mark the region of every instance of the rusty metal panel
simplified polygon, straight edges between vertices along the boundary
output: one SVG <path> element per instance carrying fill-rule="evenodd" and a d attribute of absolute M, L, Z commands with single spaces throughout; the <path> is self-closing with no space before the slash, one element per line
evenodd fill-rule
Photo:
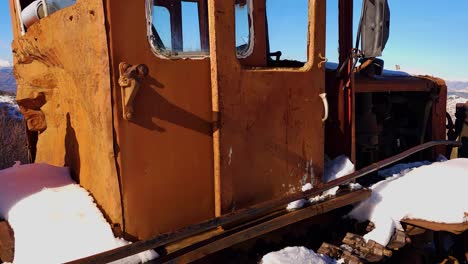
<path fill-rule="evenodd" d="M 270 69 L 246 68 L 241 66 L 235 55 L 233 24 L 234 5 L 229 1 L 218 1 L 210 0 L 209 4 L 210 24 L 210 44 L 213 90 L 214 106 L 213 111 L 220 111 L 219 130 L 214 140 L 219 152 L 218 170 L 216 175 L 219 193 L 218 204 L 223 214 L 264 201 L 301 191 L 301 186 L 307 182 L 319 183 L 323 168 L 323 145 L 324 139 L 322 118 L 323 114 L 323 105 L 319 95 L 324 91 L 324 70 L 319 56 L 324 54 L 325 5 L 324 1 L 310 1 L 308 51 L 309 62 L 301 69 L 278 68 Z"/>
<path fill-rule="evenodd" d="M 355 85 L 355 93 L 388 92 L 430 92 L 434 88 L 434 84 L 432 81 L 419 78 L 411 76 L 379 76 L 375 78 L 371 78 L 364 76 L 356 76 Z"/>
<path fill-rule="evenodd" d="M 419 78 L 428 79 L 432 81 L 434 86 L 434 90 L 437 96 L 435 101 L 432 107 L 431 120 L 430 119 L 431 129 L 430 133 L 431 137 L 431 140 L 441 140 L 447 138 L 446 117 L 447 108 L 447 87 L 445 81 L 439 78 L 427 76 L 421 77 L 420 75 Z M 440 155 L 446 155 L 446 149 L 442 146 L 438 146 L 440 147 L 435 148 L 433 154 L 434 158 Z"/>
<path fill-rule="evenodd" d="M 147 38 L 145 1 L 132 2 L 112 0 L 107 2 L 107 17 L 109 25 L 109 39 L 111 51 L 111 58 L 114 112 L 114 124 L 117 142 L 118 158 L 122 188 L 125 225 L 125 233 L 139 239 L 145 239 L 158 234 L 172 231 L 214 217 L 214 195 L 211 94 L 210 63 L 208 58 L 188 59 L 168 59 L 154 55 Z M 119 83 L 119 65 L 122 61 L 132 65 L 145 64 L 149 70 L 149 75 L 141 81 L 139 90 L 133 101 L 133 119 L 129 121 L 122 119 L 121 93 Z"/>
<path fill-rule="evenodd" d="M 14 69 L 18 85 L 17 100 L 26 115 L 29 130 L 40 131 L 36 162 L 46 162 L 54 165 L 71 167 L 72 174 L 84 188 L 90 191 L 97 202 L 104 210 L 105 215 L 115 224 L 122 224 L 122 215 L 120 203 L 120 192 L 114 157 L 109 62 L 104 13 L 102 1 L 94 0 L 82 0 L 70 7 L 56 12 L 32 25 L 23 37 L 19 30 L 16 9 L 12 9 L 14 36 L 13 45 Z M 30 103 L 38 100 L 43 97 L 37 105 Z M 30 115 L 31 111 L 37 114 Z"/>

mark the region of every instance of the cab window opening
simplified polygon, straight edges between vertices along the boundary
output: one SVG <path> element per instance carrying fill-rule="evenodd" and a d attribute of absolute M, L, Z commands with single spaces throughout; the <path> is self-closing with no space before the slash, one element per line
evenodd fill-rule
<path fill-rule="evenodd" d="M 308 59 L 307 53 L 308 45 L 308 12 L 309 0 L 303 0 L 287 1 L 279 0 L 265 0 L 266 8 L 267 58 L 269 67 L 303 67 Z"/>
<path fill-rule="evenodd" d="M 148 11 L 151 13 L 151 23 L 148 23 L 149 29 L 149 40 L 152 47 L 156 54 L 171 58 L 184 57 L 204 57 L 209 56 L 209 41 L 207 0 L 149 0 L 151 4 Z M 253 35 L 250 11 L 250 6 L 251 0 L 235 0 L 235 18 L 236 52 L 239 58 L 248 57 L 251 53 L 253 44 L 251 40 Z"/>

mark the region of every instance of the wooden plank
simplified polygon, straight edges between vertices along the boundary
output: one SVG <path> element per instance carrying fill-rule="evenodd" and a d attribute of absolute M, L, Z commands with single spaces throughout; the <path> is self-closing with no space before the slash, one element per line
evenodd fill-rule
<path fill-rule="evenodd" d="M 232 235 L 213 241 L 209 244 L 198 247 L 194 245 L 187 254 L 176 258 L 166 262 L 165 263 L 189 263 L 204 257 L 218 251 L 259 236 L 298 222 L 315 216 L 320 215 L 341 207 L 361 201 L 367 198 L 371 195 L 371 191 L 366 189 L 352 192 L 318 204 L 290 212 L 268 221 L 234 233 Z M 156 261 L 155 263 L 164 263 Z"/>
<path fill-rule="evenodd" d="M 467 230 L 468 230 L 468 222 L 458 223 L 454 223 L 450 224 L 446 223 L 440 223 L 434 222 L 418 219 L 402 219 L 401 222 L 414 226 L 435 231 L 444 231 L 452 233 L 457 235 L 461 234 Z"/>

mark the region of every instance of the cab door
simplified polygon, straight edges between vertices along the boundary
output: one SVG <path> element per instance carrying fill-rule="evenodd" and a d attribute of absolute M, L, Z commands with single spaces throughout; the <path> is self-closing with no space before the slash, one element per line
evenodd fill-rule
<path fill-rule="evenodd" d="M 114 78 L 114 123 L 116 138 L 115 148 L 120 174 L 125 233 L 138 239 L 146 239 L 159 234 L 173 231 L 214 217 L 214 189 L 210 62 L 208 56 L 206 3 L 202 1 L 158 0 L 138 1 L 112 0 L 107 2 L 107 9 L 110 33 L 109 37 Z M 125 96 L 119 80 L 123 74 L 119 71 L 121 63 L 133 66 L 146 65 L 148 69 L 148 75 L 138 77 L 139 87 L 133 98 L 129 96 L 133 110 L 131 115 L 125 115 Z"/>
<path fill-rule="evenodd" d="M 213 111 L 218 115 L 217 128 L 214 133 L 217 214 L 224 214 L 259 203 L 290 194 L 300 192 L 303 185 L 310 183 L 315 187 L 319 184 L 322 175 L 324 158 L 324 104 L 324 63 L 323 59 L 325 38 L 325 1 L 310 0 L 308 7 L 307 60 L 302 67 L 294 68 L 289 66 L 281 67 L 281 63 L 276 63 L 276 67 L 256 67 L 248 66 L 236 57 L 235 49 L 234 0 L 228 1 L 209 0 L 211 71 L 213 92 Z M 261 38 L 267 28 L 265 21 L 265 6 L 254 5 L 253 16 L 254 46 L 263 45 L 266 40 Z M 279 1 L 287 8 L 291 1 Z M 259 26 L 263 18 L 263 28 Z M 257 0 L 253 3 L 265 2 Z M 285 38 L 285 42 L 292 40 Z"/>

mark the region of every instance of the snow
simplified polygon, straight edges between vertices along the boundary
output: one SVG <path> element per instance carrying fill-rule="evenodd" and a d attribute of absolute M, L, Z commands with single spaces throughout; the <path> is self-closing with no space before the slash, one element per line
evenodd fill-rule
<path fill-rule="evenodd" d="M 465 98 L 455 95 L 449 95 L 447 99 L 447 104 L 446 108 L 448 113 L 449 113 L 452 118 L 453 122 L 455 122 L 456 116 L 455 118 L 456 108 L 456 104 L 461 103 L 466 103 L 468 100 L 467 98 Z"/>
<path fill-rule="evenodd" d="M 10 62 L 6 60 L 0 59 L 0 68 L 9 67 L 13 66 L 12 65 L 11 62 Z"/>
<path fill-rule="evenodd" d="M 14 97 L 12 96 L 4 95 L 0 95 L 0 116 L 3 117 L 8 117 L 18 121 L 22 121 L 23 117 L 16 102 Z"/>
<path fill-rule="evenodd" d="M 395 165 L 386 169 L 383 169 L 378 171 L 378 175 L 384 178 L 386 178 L 394 176 L 402 176 L 408 172 L 414 169 L 425 165 L 429 165 L 433 163 L 426 161 L 422 161 L 420 162 L 405 163 L 397 164 Z"/>
<path fill-rule="evenodd" d="M 323 180 L 326 183 L 336 179 L 340 178 L 349 174 L 353 173 L 355 170 L 354 164 L 350 161 L 348 157 L 342 155 L 332 160 L 328 160 L 325 164 Z M 313 204 L 324 201 L 328 198 L 335 196 L 337 191 L 338 191 L 339 187 L 335 187 L 322 193 L 322 195 L 316 196 L 309 199 L 309 201 L 303 199 L 289 203 L 286 210 L 294 210 L 299 209 L 303 207 L 308 203 Z M 352 183 L 348 185 L 352 191 L 357 190 L 362 188 L 362 186 L 356 183 Z M 302 191 L 304 192 L 312 189 L 312 184 L 308 183 L 302 187 Z"/>
<path fill-rule="evenodd" d="M 400 219 L 418 219 L 441 223 L 462 223 L 467 220 L 465 214 L 468 210 L 468 193 L 465 188 L 468 184 L 468 159 L 456 159 L 443 162 L 437 162 L 429 165 L 425 162 L 400 165 L 381 172 L 381 175 L 387 176 L 392 173 L 391 177 L 372 186 L 372 194 L 370 198 L 360 203 L 348 215 L 360 221 L 371 220 L 375 225 L 375 229 L 363 237 L 368 240 L 373 240 L 383 245 L 387 245 L 395 228 L 402 229 Z"/>
<path fill-rule="evenodd" d="M 326 162 L 324 170 L 324 176 L 323 178 L 324 182 L 329 182 L 333 180 L 337 179 L 352 173 L 355 171 L 355 167 L 353 163 L 344 155 L 342 155 L 337 157 L 333 160 Z M 335 195 L 339 187 L 335 187 L 325 192 L 324 191 L 324 195 Z"/>
<path fill-rule="evenodd" d="M 92 255 L 128 244 L 122 239 L 114 237 L 110 227 L 87 191 L 74 182 L 70 177 L 68 168 L 57 167 L 46 164 L 34 164 L 22 165 L 17 164 L 11 168 L 0 171 L 0 218 L 6 219 L 13 229 L 15 238 L 15 252 L 14 263 L 61 263 Z M 121 263 L 134 263 L 145 262 L 157 257 L 157 253 L 153 251 L 147 251 L 117 262 Z"/>
<path fill-rule="evenodd" d="M 407 77 L 412 75 L 408 73 L 407 72 L 391 70 L 384 70 L 383 73 L 384 76 L 402 77 Z"/>
<path fill-rule="evenodd" d="M 304 247 L 288 247 L 278 251 L 269 253 L 262 257 L 261 264 L 334 264 L 338 263 L 338 262 L 326 256 L 320 254 L 316 254 L 315 252 Z"/>
<path fill-rule="evenodd" d="M 411 76 L 411 74 L 407 73 L 407 72 L 391 70 L 384 69 L 383 74 L 385 76 L 405 77 Z M 334 62 L 326 62 L 326 69 L 333 70 L 337 70 L 339 66 L 339 64 Z"/>
<path fill-rule="evenodd" d="M 296 201 L 295 201 L 288 204 L 287 209 L 288 210 L 292 210 L 299 209 L 303 207 L 307 204 L 307 200 L 303 199 L 300 200 Z M 302 192 L 305 192 L 311 190 L 313 187 L 311 183 L 308 183 L 303 186 L 302 187 Z"/>

